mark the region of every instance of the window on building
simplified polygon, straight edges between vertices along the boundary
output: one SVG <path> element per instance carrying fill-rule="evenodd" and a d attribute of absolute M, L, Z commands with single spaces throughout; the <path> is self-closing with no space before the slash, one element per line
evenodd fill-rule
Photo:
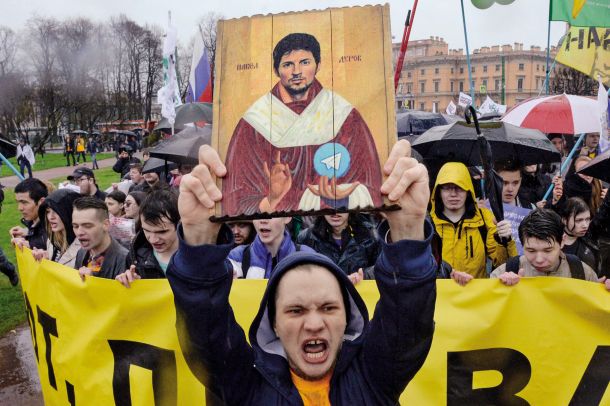
<path fill-rule="evenodd" d="M 519 63 L 518 68 L 519 71 L 523 71 L 524 69 L 524 63 Z"/>
<path fill-rule="evenodd" d="M 500 83 L 501 83 L 500 79 L 495 79 L 494 88 L 494 90 L 501 90 Z"/>
<path fill-rule="evenodd" d="M 440 83 L 439 81 L 435 81 L 434 84 L 434 89 L 435 93 L 438 93 L 439 91 Z"/>
<path fill-rule="evenodd" d="M 420 110 L 423 111 L 425 110 L 425 102 L 421 102 L 420 105 Z"/>
<path fill-rule="evenodd" d="M 408 71 L 407 74 L 407 78 L 411 78 L 412 76 L 412 75 L 411 71 Z"/>
<path fill-rule="evenodd" d="M 475 73 L 475 67 L 473 67 L 475 66 L 471 67 L 471 72 L 474 73 Z"/>
<path fill-rule="evenodd" d="M 435 74 L 439 74 L 439 70 L 440 71 L 438 67 L 436 68 L 435 69 Z"/>
<path fill-rule="evenodd" d="M 464 72 L 464 68 L 462 67 L 461 66 L 459 70 L 460 74 L 463 74 Z"/>
<path fill-rule="evenodd" d="M 501 70 L 501 66 L 500 64 L 496 64 L 495 67 L 495 71 L 497 72 Z"/>
<path fill-rule="evenodd" d="M 421 75 L 425 75 L 425 69 L 421 69 L 420 72 Z"/>
<path fill-rule="evenodd" d="M 536 64 L 536 70 L 539 71 L 540 67 L 540 65 L 538 64 Z"/>
<path fill-rule="evenodd" d="M 453 66 L 450 70 L 450 73 L 453 74 L 454 74 L 454 70 Z"/>
<path fill-rule="evenodd" d="M 524 78 L 518 78 L 517 81 L 517 88 L 518 92 L 522 92 L 523 90 L 523 88 Z"/>
<path fill-rule="evenodd" d="M 452 80 L 450 83 L 450 92 L 453 93 L 454 91 L 454 83 Z"/>
<path fill-rule="evenodd" d="M 488 83 L 488 79 L 483 79 L 481 84 L 487 89 Z"/>
<path fill-rule="evenodd" d="M 483 65 L 483 72 L 487 72 L 487 65 Z"/>
<path fill-rule="evenodd" d="M 425 93 L 425 82 L 420 82 L 420 93 Z"/>
<path fill-rule="evenodd" d="M 407 83 L 407 93 L 412 93 L 412 83 Z"/>
<path fill-rule="evenodd" d="M 459 91 L 462 92 L 464 91 L 464 83 L 465 82 L 461 81 L 459 83 Z"/>
<path fill-rule="evenodd" d="M 432 105 L 433 110 L 432 111 L 436 113 L 440 112 L 439 111 L 439 102 L 437 101 L 435 102 L 433 102 L 433 107 Z"/>

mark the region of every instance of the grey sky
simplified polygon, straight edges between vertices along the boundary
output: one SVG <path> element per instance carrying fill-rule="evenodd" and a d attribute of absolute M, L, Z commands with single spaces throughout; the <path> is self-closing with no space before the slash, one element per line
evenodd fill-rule
<path fill-rule="evenodd" d="M 61 19 L 72 17 L 85 16 L 96 21 L 108 21 L 109 17 L 122 13 L 141 24 L 147 23 L 165 25 L 167 18 L 168 4 L 171 8 L 173 21 L 178 27 L 179 38 L 185 43 L 196 31 L 196 22 L 201 16 L 210 11 L 221 13 L 229 18 L 251 15 L 332 7 L 372 4 L 372 1 L 346 0 L 321 1 L 317 0 L 298 1 L 292 0 L 177 0 L 172 2 L 156 0 L 2 0 L 3 11 L 0 15 L 0 24 L 16 29 L 22 28 L 33 14 Z M 513 4 L 506 6 L 495 5 L 486 10 L 476 9 L 469 0 L 464 0 L 471 50 L 484 45 L 523 43 L 527 49 L 531 45 L 546 47 L 549 0 L 516 0 Z M 411 40 L 423 39 L 433 36 L 444 37 L 450 48 L 465 48 L 459 0 L 420 0 L 415 17 Z M 400 41 L 407 11 L 413 4 L 413 0 L 390 0 L 394 41 Z M 551 43 L 556 44 L 564 31 L 565 23 L 552 22 Z"/>

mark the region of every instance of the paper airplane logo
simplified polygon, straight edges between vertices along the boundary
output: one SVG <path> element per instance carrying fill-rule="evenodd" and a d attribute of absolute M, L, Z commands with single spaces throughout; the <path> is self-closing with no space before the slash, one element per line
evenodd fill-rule
<path fill-rule="evenodd" d="M 341 160 L 341 153 L 338 153 L 334 155 L 322 160 L 321 162 L 325 165 L 326 165 L 327 169 L 331 169 L 331 168 L 335 170 L 339 169 Z"/>

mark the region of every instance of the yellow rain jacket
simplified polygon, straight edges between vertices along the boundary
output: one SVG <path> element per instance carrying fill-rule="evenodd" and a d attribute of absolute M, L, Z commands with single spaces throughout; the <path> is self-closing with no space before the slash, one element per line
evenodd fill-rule
<path fill-rule="evenodd" d="M 498 243 L 494 237 L 496 230 L 493 213 L 485 208 L 479 208 L 476 203 L 476 197 L 469 171 L 463 163 L 451 162 L 443 165 L 439 173 L 431 196 L 431 214 L 436 230 L 442 241 L 442 252 L 443 260 L 450 264 L 454 270 L 466 272 L 477 278 L 487 278 L 486 265 L 486 255 L 492 260 L 494 269 L 507 261 L 508 257 L 518 255 L 515 241 L 511 240 L 506 247 Z M 448 220 L 443 214 L 444 205 L 441 198 L 439 185 L 447 184 L 452 183 L 467 191 L 466 211 L 462 219 L 455 224 Z M 483 241 L 484 227 L 487 231 L 486 242 Z"/>

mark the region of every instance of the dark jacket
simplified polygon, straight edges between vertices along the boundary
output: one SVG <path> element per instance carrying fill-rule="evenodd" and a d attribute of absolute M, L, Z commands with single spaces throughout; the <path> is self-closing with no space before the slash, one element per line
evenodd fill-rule
<path fill-rule="evenodd" d="M 243 331 L 236 321 L 228 299 L 233 279 L 231 266 L 226 259 L 232 245 L 218 246 L 214 245 L 190 246 L 184 242 L 179 228 L 180 245 L 168 268 L 167 275 L 174 294 L 177 311 L 177 329 L 183 353 L 193 373 L 219 401 L 231 405 L 302 405 L 302 399 L 292 381 L 283 348 L 270 323 L 268 301 L 274 300 L 274 293 L 279 281 L 286 271 L 301 263 L 318 263 L 333 273 L 341 285 L 345 300 L 350 303 L 345 339 L 339 353 L 330 384 L 329 400 L 332 405 L 396 405 L 402 392 L 424 362 L 431 344 L 434 327 L 433 317 L 436 297 L 435 265 L 430 248 L 432 225 L 426 221 L 425 228 L 426 241 L 401 241 L 391 244 L 382 243 L 381 254 L 374 269 L 380 296 L 373 318 L 369 323 L 367 309 L 359 295 L 342 270 L 324 256 L 316 253 L 298 252 L 282 260 L 277 266 L 268 284 L 257 315 L 250 328 L 249 344 Z"/>
<path fill-rule="evenodd" d="M 155 257 L 153 248 L 146 238 L 143 231 L 139 231 L 133 241 L 127 256 L 126 255 L 125 270 L 129 269 L 131 265 L 136 265 L 136 272 L 140 275 L 142 279 L 165 279 L 166 277 L 156 258 Z"/>
<path fill-rule="evenodd" d="M 522 175 L 522 182 L 519 191 L 518 196 L 521 201 L 535 204 L 536 203 L 542 200 L 548 188 L 552 182 L 551 177 L 545 174 L 543 175 L 539 169 L 533 176 L 524 172 Z"/>
<path fill-rule="evenodd" d="M 100 272 L 95 275 L 97 277 L 110 279 L 114 279 L 119 274 L 125 272 L 126 257 L 128 253 L 127 249 L 118 243 L 115 239 L 111 238 L 111 244 L 104 254 L 104 258 Z M 85 261 L 87 250 L 81 248 L 77 254 L 76 258 L 75 267 L 77 270 L 86 265 Z"/>
<path fill-rule="evenodd" d="M 31 248 L 46 249 L 47 245 L 47 239 L 46 230 L 44 226 L 44 222 L 41 220 L 34 225 L 32 221 L 28 221 L 24 219 L 21 219 L 22 224 L 27 227 L 28 231 L 25 238 L 28 242 Z"/>
<path fill-rule="evenodd" d="M 73 205 L 74 201 L 81 197 L 81 195 L 69 189 L 59 189 L 49 194 L 39 208 L 39 223 L 42 229 L 46 230 L 46 214 L 47 208 L 50 208 L 58 214 L 65 228 L 68 245 L 72 244 L 75 238 L 75 235 L 72 226 L 72 219 Z M 47 249 L 46 240 L 43 249 Z M 52 243 L 53 243 L 52 236 L 48 236 Z"/>
<path fill-rule="evenodd" d="M 321 215 L 316 220 L 313 227 L 301 231 L 297 238 L 297 243 L 306 245 L 312 248 L 317 252 L 327 256 L 347 274 L 356 273 L 360 267 L 368 275 L 374 266 L 380 251 L 380 245 L 377 239 L 374 225 L 364 219 L 362 215 L 350 214 L 348 226 L 342 233 L 340 247 L 335 241 L 332 234 L 332 229 Z"/>
<path fill-rule="evenodd" d="M 129 171 L 130 169 L 130 164 L 135 163 L 140 163 L 141 161 L 136 157 L 131 156 L 128 158 L 121 158 L 117 159 L 117 160 L 113 166 L 113 171 L 120 174 L 122 179 Z"/>

